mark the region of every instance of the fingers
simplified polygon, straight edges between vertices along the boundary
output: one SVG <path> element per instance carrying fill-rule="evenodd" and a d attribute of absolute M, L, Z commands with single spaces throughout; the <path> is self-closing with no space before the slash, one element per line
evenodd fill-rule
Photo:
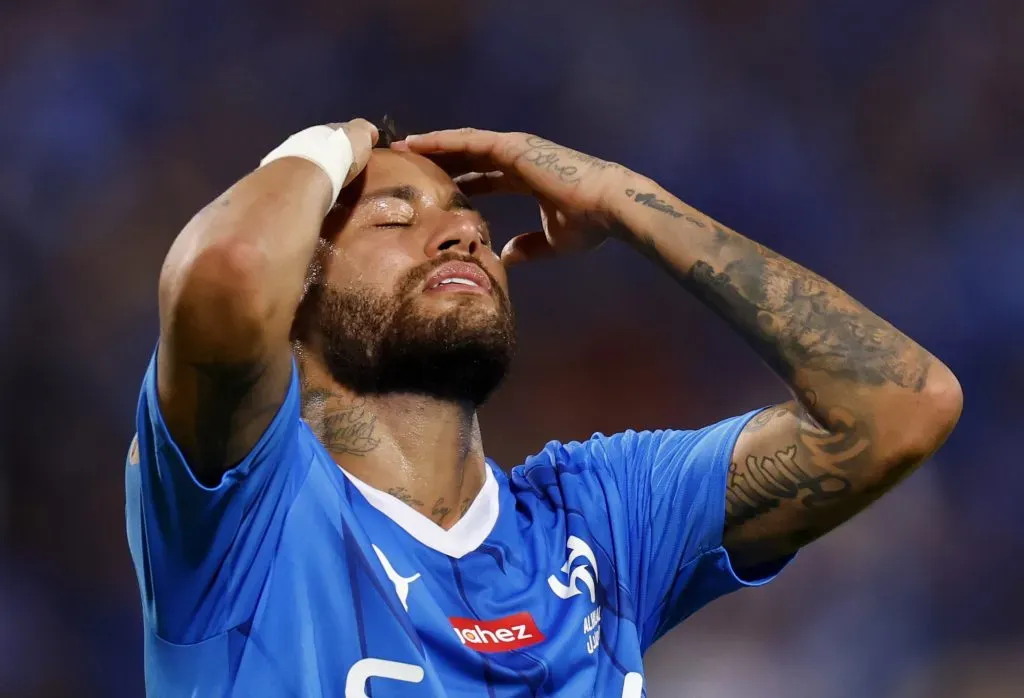
<path fill-rule="evenodd" d="M 345 180 L 344 185 L 348 184 L 359 175 L 366 166 L 370 158 L 373 148 L 379 140 L 379 134 L 377 128 L 370 122 L 362 118 L 358 118 L 341 124 L 331 124 L 332 127 L 340 128 L 344 130 L 351 144 L 353 155 L 353 161 Z"/>
<path fill-rule="evenodd" d="M 425 155 L 441 152 L 452 153 L 464 153 L 477 156 L 491 155 L 506 134 L 469 128 L 461 128 L 408 136 L 402 143 L 406 149 Z"/>
<path fill-rule="evenodd" d="M 453 177 L 453 180 L 463 193 L 469 197 L 500 193 L 529 193 L 529 188 L 519 177 L 499 171 L 489 172 L 472 172 Z"/>
<path fill-rule="evenodd" d="M 523 134 L 504 133 L 466 128 L 408 136 L 405 140 L 392 144 L 393 148 L 428 156 L 453 175 L 474 171 L 484 172 L 494 170 L 511 171 L 517 158 L 526 148 L 517 146 L 517 138 Z"/>
<path fill-rule="evenodd" d="M 556 252 L 544 232 L 539 231 L 522 234 L 514 237 L 503 247 L 501 254 L 501 261 L 506 268 L 526 262 L 554 257 Z"/>

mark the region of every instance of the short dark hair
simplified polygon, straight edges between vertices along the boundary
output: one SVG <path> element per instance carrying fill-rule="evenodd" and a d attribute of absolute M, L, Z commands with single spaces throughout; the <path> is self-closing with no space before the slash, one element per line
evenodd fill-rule
<path fill-rule="evenodd" d="M 376 145 L 377 148 L 388 148 L 394 142 L 403 140 L 407 134 L 399 130 L 395 123 L 394 119 L 388 115 L 384 115 L 382 119 L 374 123 L 378 130 L 379 134 L 379 139 Z"/>

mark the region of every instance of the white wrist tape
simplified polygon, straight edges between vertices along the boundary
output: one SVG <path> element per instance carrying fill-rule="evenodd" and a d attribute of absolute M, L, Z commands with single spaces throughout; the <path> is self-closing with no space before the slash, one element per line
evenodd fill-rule
<path fill-rule="evenodd" d="M 333 189 L 332 203 L 337 200 L 354 158 L 350 141 L 344 131 L 340 128 L 336 130 L 326 125 L 318 125 L 303 130 L 292 135 L 260 161 L 261 167 L 284 157 L 298 157 L 316 164 L 327 174 L 331 181 Z"/>

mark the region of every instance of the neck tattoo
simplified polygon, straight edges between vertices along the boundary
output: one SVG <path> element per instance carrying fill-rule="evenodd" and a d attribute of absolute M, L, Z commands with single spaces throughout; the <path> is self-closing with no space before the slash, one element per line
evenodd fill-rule
<path fill-rule="evenodd" d="M 366 455 L 378 447 L 380 440 L 376 433 L 376 416 L 369 410 L 364 398 L 352 399 L 323 390 L 309 390 L 303 397 L 303 403 L 312 429 L 325 448 L 331 453 L 354 455 Z"/>

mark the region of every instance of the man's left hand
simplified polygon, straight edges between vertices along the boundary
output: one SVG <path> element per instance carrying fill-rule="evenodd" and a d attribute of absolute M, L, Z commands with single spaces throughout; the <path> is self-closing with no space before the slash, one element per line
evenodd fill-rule
<path fill-rule="evenodd" d="M 525 261 L 596 248 L 621 228 L 611 203 L 613 195 L 633 186 L 640 177 L 623 166 L 581 153 L 531 134 L 521 133 L 502 133 L 466 128 L 416 135 L 392 144 L 392 148 L 421 154 L 435 161 L 449 173 L 467 196 L 491 193 L 520 193 L 532 195 L 539 203 L 543 230 L 515 236 L 504 248 L 501 257 L 506 266 Z"/>

